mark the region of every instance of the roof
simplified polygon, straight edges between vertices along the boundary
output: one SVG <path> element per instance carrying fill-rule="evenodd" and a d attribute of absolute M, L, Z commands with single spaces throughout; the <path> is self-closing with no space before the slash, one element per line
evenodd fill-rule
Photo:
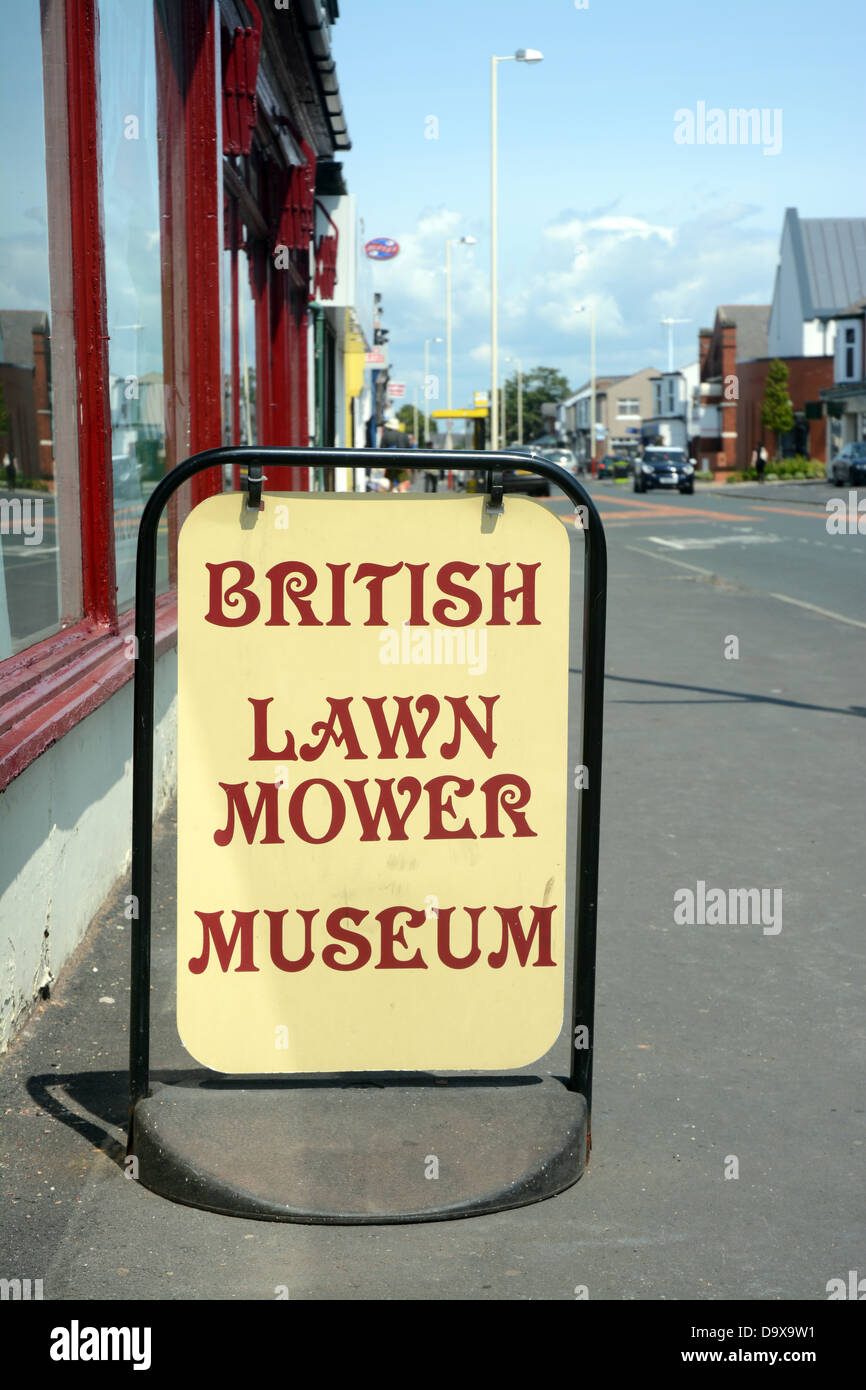
<path fill-rule="evenodd" d="M 48 314 L 44 311 L 0 310 L 0 362 L 7 364 L 33 368 L 34 362 L 32 334 L 34 330 L 44 333 L 48 333 Z"/>
<path fill-rule="evenodd" d="M 595 390 L 597 395 L 613 384 L 626 379 L 625 374 L 620 375 L 600 377 L 595 377 Z M 590 390 L 591 383 L 588 379 L 582 386 L 558 403 L 559 406 L 568 406 L 573 404 L 582 396 Z"/>
<path fill-rule="evenodd" d="M 790 207 L 786 212 L 786 226 L 790 228 L 796 272 L 800 285 L 805 319 L 834 317 L 841 310 L 866 295 L 866 218 L 829 218 L 801 219 L 796 209 Z"/>
<path fill-rule="evenodd" d="M 721 322 L 736 325 L 736 338 L 737 360 L 744 361 L 765 358 L 768 354 L 768 332 L 772 305 L 725 305 L 719 307 L 717 312 Z"/>

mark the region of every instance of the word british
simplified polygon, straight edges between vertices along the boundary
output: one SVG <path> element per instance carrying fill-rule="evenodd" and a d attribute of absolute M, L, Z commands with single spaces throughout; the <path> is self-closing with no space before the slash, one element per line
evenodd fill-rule
<path fill-rule="evenodd" d="M 541 563 L 488 563 L 482 566 L 454 559 L 432 572 L 429 563 L 328 563 L 319 569 L 299 560 L 286 560 L 270 567 L 262 578 L 248 561 L 238 560 L 206 564 L 209 575 L 209 605 L 205 621 L 223 628 L 240 628 L 263 619 L 265 626 L 349 627 L 354 624 L 347 614 L 349 595 L 363 592 L 364 627 L 389 627 L 401 622 L 407 612 L 411 627 L 428 626 L 431 620 L 445 627 L 460 628 L 484 622 L 488 626 L 509 626 L 516 611 L 516 626 L 539 626 L 535 610 L 536 575 Z"/>

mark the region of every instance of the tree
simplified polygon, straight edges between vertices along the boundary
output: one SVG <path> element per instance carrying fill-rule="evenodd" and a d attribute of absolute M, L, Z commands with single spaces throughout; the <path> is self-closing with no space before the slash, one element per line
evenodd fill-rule
<path fill-rule="evenodd" d="M 417 417 L 418 423 L 417 427 L 418 431 L 416 441 L 419 447 L 434 435 L 437 429 L 442 427 L 443 423 L 427 418 L 425 427 L 425 414 L 418 408 Z M 404 404 L 396 413 L 396 417 L 404 426 L 407 436 L 414 433 L 414 407 L 409 404 Z"/>
<path fill-rule="evenodd" d="M 522 391 L 523 439 L 525 444 L 550 431 L 550 425 L 542 415 L 541 406 L 547 403 L 559 403 L 567 397 L 571 391 L 567 378 L 555 369 L 539 366 L 522 375 Z M 505 381 L 505 415 L 503 437 L 506 443 L 516 441 L 518 433 L 518 404 L 517 371 Z"/>
<path fill-rule="evenodd" d="M 763 426 L 773 432 L 776 441 L 775 458 L 780 458 L 781 436 L 791 430 L 794 425 L 794 415 L 788 392 L 788 383 L 789 371 L 784 362 L 777 358 L 772 361 L 768 370 L 764 399 L 761 411 L 761 421 Z"/>

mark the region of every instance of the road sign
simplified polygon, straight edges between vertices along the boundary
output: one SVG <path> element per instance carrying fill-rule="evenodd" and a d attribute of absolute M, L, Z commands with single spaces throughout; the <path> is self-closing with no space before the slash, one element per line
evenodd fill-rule
<path fill-rule="evenodd" d="M 389 260 L 397 256 L 399 252 L 399 244 L 393 239 L 385 237 L 371 239 L 365 245 L 365 252 L 368 258 L 379 260 Z"/>
<path fill-rule="evenodd" d="M 396 398 L 401 398 L 405 396 L 406 386 L 404 382 L 390 381 L 387 387 L 388 396 L 393 399 Z"/>
<path fill-rule="evenodd" d="M 486 418 L 489 414 L 489 407 L 486 406 L 482 408 L 464 409 L 438 410 L 431 412 L 431 418 L 438 419 L 473 419 Z"/>
<path fill-rule="evenodd" d="M 264 510 L 240 528 L 237 497 L 223 494 L 200 503 L 183 524 L 179 548 L 178 1031 L 188 1051 L 209 1068 L 230 1073 L 521 1067 L 543 1054 L 561 1031 L 564 986 L 569 539 L 558 517 L 524 499 L 511 498 L 494 531 L 482 531 L 483 497 L 416 499 L 401 511 L 396 550 L 394 505 L 386 498 L 264 497 Z"/>
<path fill-rule="evenodd" d="M 374 349 L 365 353 L 365 363 L 370 366 L 384 367 L 386 363 L 386 358 L 381 349 Z"/>
<path fill-rule="evenodd" d="M 489 394 L 485 391 L 476 391 L 474 394 L 473 403 L 476 408 L 485 407 L 489 405 Z"/>

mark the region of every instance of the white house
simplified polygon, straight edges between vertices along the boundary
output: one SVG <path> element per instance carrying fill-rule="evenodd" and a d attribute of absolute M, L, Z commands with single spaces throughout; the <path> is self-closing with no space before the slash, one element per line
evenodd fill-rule
<path fill-rule="evenodd" d="M 820 393 L 834 425 L 833 437 L 834 455 L 846 444 L 866 440 L 866 297 L 862 297 L 838 315 L 834 361 L 834 387 Z M 828 475 L 832 460 L 828 458 Z"/>
<path fill-rule="evenodd" d="M 699 363 L 696 361 L 677 371 L 664 372 L 651 379 L 653 398 L 653 414 L 643 421 L 642 431 L 644 442 L 658 441 L 666 447 L 689 449 L 690 442 L 697 432 L 697 407 L 694 399 L 699 380 Z"/>
<path fill-rule="evenodd" d="M 785 215 L 770 318 L 768 352 L 771 358 L 830 356 L 834 353 L 836 321 L 845 308 L 866 294 L 866 218 L 830 218 L 802 219 L 795 208 L 787 208 Z"/>

